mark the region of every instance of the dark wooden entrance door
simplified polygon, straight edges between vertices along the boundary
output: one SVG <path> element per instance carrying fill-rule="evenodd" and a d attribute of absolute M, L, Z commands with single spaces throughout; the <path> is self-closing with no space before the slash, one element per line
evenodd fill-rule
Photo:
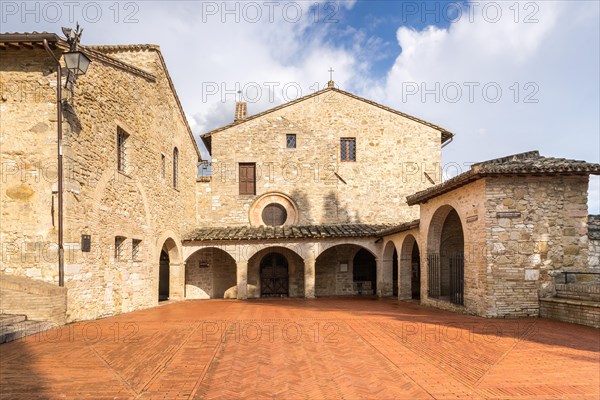
<path fill-rule="evenodd" d="M 169 300 L 169 267 L 170 261 L 168 253 L 163 250 L 161 252 L 159 266 L 159 301 Z"/>
<path fill-rule="evenodd" d="M 260 265 L 261 283 L 261 297 L 283 297 L 289 295 L 288 276 L 288 263 L 285 257 L 277 253 L 270 253 L 263 258 Z"/>

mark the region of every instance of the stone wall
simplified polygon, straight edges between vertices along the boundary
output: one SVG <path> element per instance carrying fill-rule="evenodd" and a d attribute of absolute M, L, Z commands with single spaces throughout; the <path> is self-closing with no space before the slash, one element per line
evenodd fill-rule
<path fill-rule="evenodd" d="M 488 262 L 491 267 L 487 284 L 488 295 L 491 301 L 488 316 L 537 316 L 539 312 L 539 296 L 552 289 L 552 274 L 556 271 L 582 271 L 587 269 L 588 255 L 587 228 L 587 177 L 559 177 L 486 178 L 487 206 L 486 217 L 488 252 Z"/>
<path fill-rule="evenodd" d="M 353 279 L 353 268 L 354 270 L 353 260 L 360 247 L 352 245 L 340 245 L 325 251 L 316 259 L 315 278 L 315 296 L 322 296 L 345 295 L 352 295 L 356 294 Z M 348 264 L 348 270 L 344 272 L 340 270 L 340 262 L 344 262 Z"/>
<path fill-rule="evenodd" d="M 211 208 L 201 216 L 207 216 L 207 223 L 218 226 L 231 225 L 248 225 L 250 208 L 258 197 L 268 192 L 279 192 L 291 197 L 299 212 L 298 224 L 316 224 L 353 222 L 370 223 L 400 223 L 418 218 L 418 208 L 406 206 L 406 196 L 431 185 L 422 172 L 427 172 L 436 182 L 440 182 L 440 132 L 417 122 L 339 93 L 329 91 L 219 132 L 212 134 L 212 151 L 213 173 L 209 192 L 204 183 L 197 185 L 198 203 Z M 239 195 L 238 163 L 256 163 L 257 177 L 256 195 Z M 340 139 L 344 137 L 356 137 L 356 162 L 340 162 Z M 286 149 L 286 134 L 297 134 L 297 148 Z M 210 200 L 204 199 L 204 195 L 210 196 Z"/>
<path fill-rule="evenodd" d="M 549 318 L 571 323 L 579 324 L 593 327 L 600 328 L 600 305 L 596 302 L 589 302 L 559 298 L 541 298 L 539 316 L 543 318 Z"/>
<path fill-rule="evenodd" d="M 589 242 L 588 255 L 588 264 L 589 268 L 595 272 L 600 272 L 600 215 L 588 215 L 588 238 Z"/>
<path fill-rule="evenodd" d="M 236 286 L 236 264 L 234 259 L 224 251 L 216 248 L 210 247 L 195 253 L 186 261 L 185 274 L 186 289 L 185 296 L 188 299 L 196 299 L 223 298 L 225 291 L 231 287 Z"/>
<path fill-rule="evenodd" d="M 419 246 L 421 259 L 421 304 L 463 313 L 468 313 L 486 316 L 489 308 L 486 287 L 488 283 L 488 272 L 494 267 L 486 259 L 486 213 L 485 180 L 479 180 L 432 199 L 420 206 Z M 464 238 L 464 305 L 457 305 L 443 299 L 432 298 L 428 296 L 428 279 L 427 258 L 428 254 L 439 253 L 442 247 L 441 238 L 443 226 L 447 216 L 454 209 L 457 213 L 462 227 Z"/>
<path fill-rule="evenodd" d="M 49 321 L 59 325 L 65 324 L 67 305 L 67 289 L 65 288 L 37 280 L 9 275 L 0 274 L 0 314 L 25 314 L 30 320 L 45 321 Z"/>
<path fill-rule="evenodd" d="M 169 251 L 172 265 L 171 292 L 174 298 L 183 296 L 180 238 L 197 225 L 195 191 L 198 156 L 184 117 L 180 111 L 156 48 L 140 48 L 134 51 L 122 50 L 128 59 L 140 58 L 140 66 L 154 78 L 130 71 L 94 56 L 87 74 L 79 78 L 73 93 L 65 90 L 64 137 L 64 202 L 65 280 L 68 291 L 68 320 L 90 319 L 157 305 L 159 255 L 167 238 L 172 244 Z M 56 284 L 58 280 L 56 243 L 57 239 L 56 154 L 56 108 L 55 97 L 56 77 L 49 57 L 44 50 L 12 49 L 6 51 L 1 61 L 2 85 L 21 85 L 36 88 L 34 97 L 9 92 L 0 103 L 2 147 L 2 165 L 16 166 L 2 176 L 2 232 L 3 254 L 0 270 L 6 274 L 26 276 Z M 127 167 L 123 174 L 117 170 L 117 126 L 129 133 L 126 147 Z M 173 188 L 173 150 L 177 146 L 179 153 L 178 189 Z M 91 235 L 92 252 L 84 254 L 80 248 L 81 234 Z M 126 237 L 120 258 L 115 253 L 115 236 Z M 142 241 L 136 258 L 132 255 L 134 239 Z M 161 175 L 163 155 L 165 160 L 165 177 Z"/>

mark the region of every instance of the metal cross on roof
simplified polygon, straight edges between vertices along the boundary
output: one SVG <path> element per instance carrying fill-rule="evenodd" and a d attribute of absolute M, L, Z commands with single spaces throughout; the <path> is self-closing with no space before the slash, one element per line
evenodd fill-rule
<path fill-rule="evenodd" d="M 330 76 L 330 81 L 331 81 L 333 80 L 332 75 L 334 71 L 332 67 L 331 66 L 329 70 Z"/>

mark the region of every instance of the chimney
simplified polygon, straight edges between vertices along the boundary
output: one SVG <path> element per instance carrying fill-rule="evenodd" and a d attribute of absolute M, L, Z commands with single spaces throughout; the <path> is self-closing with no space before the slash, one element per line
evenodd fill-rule
<path fill-rule="evenodd" d="M 235 122 L 246 119 L 247 117 L 247 103 L 243 101 L 238 101 L 237 103 L 236 101 L 236 106 L 234 118 L 234 122 Z"/>

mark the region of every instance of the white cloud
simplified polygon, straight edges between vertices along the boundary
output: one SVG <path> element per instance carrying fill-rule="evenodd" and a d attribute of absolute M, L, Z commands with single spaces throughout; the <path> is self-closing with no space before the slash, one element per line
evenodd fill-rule
<path fill-rule="evenodd" d="M 364 93 L 389 105 L 443 126 L 457 134 L 456 139 L 444 152 L 444 161 L 462 164 L 538 148 L 543 155 L 600 161 L 599 124 L 598 118 L 599 102 L 599 4 L 586 2 L 536 2 L 538 23 L 523 23 L 522 18 L 534 10 L 524 10 L 526 3 L 520 3 L 520 22 L 514 22 L 513 2 L 494 2 L 502 5 L 502 17 L 496 24 L 485 20 L 481 12 L 485 2 L 479 2 L 472 21 L 465 15 L 447 29 L 428 27 L 420 31 L 399 27 L 397 37 L 402 50 L 384 81 Z M 590 211 L 599 213 L 599 194 L 596 181 L 590 188 Z M 469 101 L 469 86 L 464 82 L 475 82 L 473 102 Z M 441 94 L 438 101 L 432 93 L 422 98 L 423 88 Z M 501 87 L 502 95 L 499 101 L 493 103 L 496 87 Z M 487 84 L 489 90 L 487 99 L 481 89 Z M 415 95 L 407 95 L 407 89 L 419 90 Z M 457 97 L 456 85 L 462 90 L 462 97 Z M 526 103 L 527 95 L 538 103 Z M 517 86 L 519 99 L 515 101 Z"/>

